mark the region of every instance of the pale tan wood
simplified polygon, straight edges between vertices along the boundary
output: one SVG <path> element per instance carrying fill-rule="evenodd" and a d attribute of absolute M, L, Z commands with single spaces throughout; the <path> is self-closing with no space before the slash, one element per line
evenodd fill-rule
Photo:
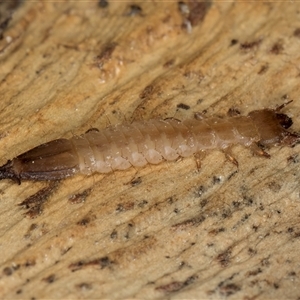
<path fill-rule="evenodd" d="M 237 146 L 232 150 L 240 168 L 227 161 L 223 153 L 215 151 L 206 154 L 199 172 L 194 158 L 106 175 L 78 176 L 62 181 L 47 202 L 41 215 L 31 220 L 17 204 L 47 185 L 42 182 L 25 182 L 19 186 L 7 180 L 1 181 L 0 222 L 0 296 L 7 299 L 54 298 L 68 299 L 113 298 L 156 299 L 161 298 L 221 298 L 242 299 L 299 298 L 300 196 L 299 145 L 293 148 L 274 148 L 270 150 L 271 159 L 256 157 L 247 149 Z M 107 8 L 100 8 L 97 1 L 27 1 L 16 8 L 0 42 L 0 136 L 0 157 L 1 164 L 31 148 L 52 139 L 80 134 L 93 127 L 102 128 L 111 123 L 158 117 L 174 117 L 180 119 L 192 116 L 194 112 L 206 110 L 208 115 L 225 115 L 229 108 L 236 108 L 244 114 L 256 108 L 274 107 L 290 98 L 295 100 L 285 110 L 294 120 L 293 129 L 300 131 L 299 110 L 300 23 L 298 13 L 300 6 L 298 2 L 213 2 L 202 21 L 192 25 L 191 32 L 184 23 L 187 16 L 179 12 L 177 2 L 153 1 L 139 4 L 143 11 L 129 17 L 129 2 L 110 2 Z M 177 108 L 180 102 L 190 106 L 189 110 Z"/>

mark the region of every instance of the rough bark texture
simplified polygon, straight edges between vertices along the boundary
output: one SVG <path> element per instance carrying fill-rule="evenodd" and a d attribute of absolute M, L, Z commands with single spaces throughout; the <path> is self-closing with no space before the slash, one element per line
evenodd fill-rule
<path fill-rule="evenodd" d="M 238 170 L 220 151 L 211 151 L 202 161 L 201 169 L 197 171 L 197 160 L 192 158 L 103 175 L 77 176 L 51 185 L 41 182 L 26 182 L 19 185 L 7 180 L 0 183 L 0 296 L 7 299 L 50 298 L 137 298 L 141 299 L 180 298 L 210 298 L 251 299 L 282 298 L 299 299 L 300 197 L 299 145 L 293 148 L 271 148 L 271 159 L 252 156 L 250 151 L 238 145 L 232 151 L 239 164 Z M 15 1 L 0 7 L 0 164 L 38 145 L 57 138 L 70 138 L 94 127 L 102 128 L 109 124 L 156 117 L 184 119 L 205 110 L 207 115 L 225 115 L 229 109 L 247 114 L 250 110 L 276 106 L 290 99 L 295 101 L 283 110 L 294 118 L 294 129 L 300 131 L 299 111 L 300 69 L 300 4 L 296 2 L 222 2 L 200 3 L 193 1 L 184 3 L 155 1 L 138 3 L 94 1 Z"/>

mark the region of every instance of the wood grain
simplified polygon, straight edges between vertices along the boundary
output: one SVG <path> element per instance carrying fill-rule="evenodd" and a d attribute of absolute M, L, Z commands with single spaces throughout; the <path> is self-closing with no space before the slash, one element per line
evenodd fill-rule
<path fill-rule="evenodd" d="M 199 173 L 193 158 L 104 175 L 78 176 L 59 182 L 41 205 L 42 213 L 33 219 L 24 214 L 27 210 L 17 204 L 47 187 L 47 183 L 26 182 L 19 186 L 9 181 L 2 181 L 0 185 L 0 265 L 0 294 L 2 299 L 57 298 L 134 298 L 138 299 L 183 298 L 229 298 L 234 299 L 299 298 L 300 259 L 298 254 L 300 230 L 299 145 L 293 148 L 272 148 L 270 159 L 254 157 L 250 151 L 238 145 L 232 151 L 239 164 L 238 169 L 218 151 L 212 151 L 204 158 Z M 254 109 L 273 107 L 289 99 L 295 99 L 285 110 L 294 120 L 293 129 L 300 131 L 299 110 L 300 24 L 298 14 L 300 7 L 298 2 L 213 2 L 209 4 L 186 2 L 191 12 L 180 12 L 177 2 L 152 1 L 143 3 L 111 2 L 104 8 L 96 1 L 62 1 L 58 2 L 28 1 L 15 6 L 1 8 L 12 18 L 1 19 L 0 62 L 0 158 L 0 164 L 38 145 L 56 138 L 76 136 L 93 127 L 103 128 L 109 124 L 161 117 L 185 118 L 203 110 L 208 115 L 225 115 L 229 109 L 237 109 L 245 114 Z"/>

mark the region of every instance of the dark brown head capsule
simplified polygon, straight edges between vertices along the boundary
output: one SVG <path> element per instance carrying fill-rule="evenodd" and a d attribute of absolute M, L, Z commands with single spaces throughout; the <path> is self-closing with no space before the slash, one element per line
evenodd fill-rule
<path fill-rule="evenodd" d="M 293 122 L 291 118 L 285 114 L 278 112 L 292 101 L 284 104 L 275 109 L 269 109 L 257 110 L 250 112 L 248 116 L 252 119 L 255 125 L 260 137 L 259 144 L 269 147 L 270 146 L 282 145 L 293 146 L 300 142 L 300 133 L 293 133 L 285 130 L 292 126 Z"/>

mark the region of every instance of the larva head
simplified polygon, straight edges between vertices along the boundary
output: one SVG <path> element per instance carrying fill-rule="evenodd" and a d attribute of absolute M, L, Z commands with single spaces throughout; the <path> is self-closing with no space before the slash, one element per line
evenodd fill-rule
<path fill-rule="evenodd" d="M 258 110 L 250 112 L 248 116 L 252 119 L 259 134 L 260 138 L 259 143 L 264 146 L 271 146 L 282 145 L 293 146 L 300 142 L 300 134 L 287 131 L 287 129 L 291 127 L 293 123 L 291 118 L 285 114 L 278 112 L 283 106 L 278 107 L 280 108 L 274 109 L 268 109 Z"/>

